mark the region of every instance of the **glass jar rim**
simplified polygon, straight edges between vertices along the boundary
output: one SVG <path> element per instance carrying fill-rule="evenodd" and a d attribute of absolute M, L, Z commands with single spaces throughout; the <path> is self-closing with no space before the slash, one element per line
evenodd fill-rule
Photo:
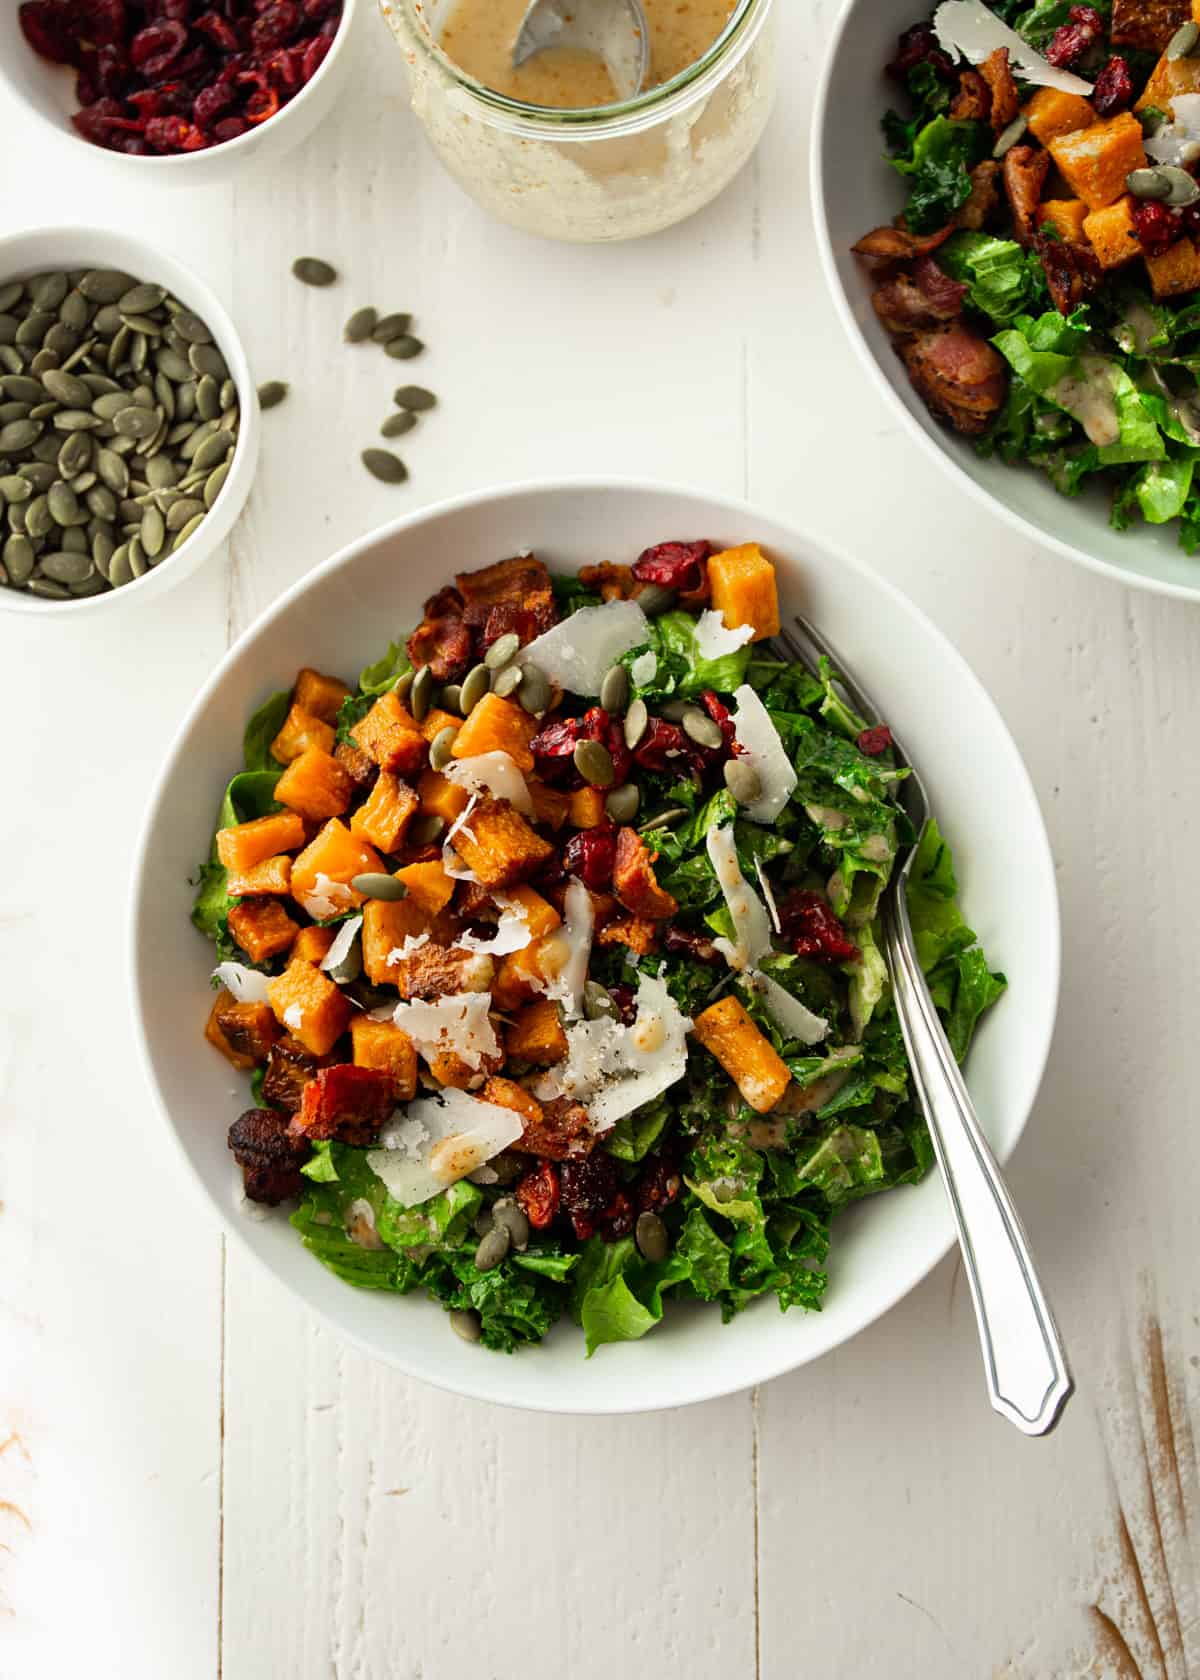
<path fill-rule="evenodd" d="M 522 136 L 563 140 L 622 137 L 664 120 L 663 105 L 685 104 L 704 95 L 737 64 L 755 41 L 773 0 L 740 0 L 725 27 L 701 57 L 670 80 L 624 101 L 598 107 L 560 108 L 532 105 L 497 92 L 464 71 L 440 48 L 423 14 L 422 0 L 380 0 L 385 14 L 397 3 L 415 17 L 414 32 L 423 51 L 457 84 L 456 91 L 474 104 L 485 106 L 486 120 Z"/>

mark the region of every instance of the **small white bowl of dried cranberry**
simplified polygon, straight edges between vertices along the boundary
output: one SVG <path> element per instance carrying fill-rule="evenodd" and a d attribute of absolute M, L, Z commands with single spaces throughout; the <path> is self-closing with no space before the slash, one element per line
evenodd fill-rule
<path fill-rule="evenodd" d="M 142 179 L 199 182 L 223 179 L 245 162 L 279 156 L 308 136 L 336 102 L 350 65 L 346 46 L 358 0 L 272 0 L 257 9 L 251 0 L 229 0 L 208 9 L 176 0 L 151 8 L 141 0 L 23 0 L 19 6 L 0 9 L 0 74 L 29 110 L 57 131 L 139 172 Z"/>

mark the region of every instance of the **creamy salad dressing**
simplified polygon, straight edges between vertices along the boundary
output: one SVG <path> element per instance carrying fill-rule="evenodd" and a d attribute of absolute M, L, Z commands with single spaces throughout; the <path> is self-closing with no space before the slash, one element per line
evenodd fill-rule
<path fill-rule="evenodd" d="M 1084 353 L 1078 359 L 1080 373 L 1068 373 L 1046 390 L 1046 396 L 1078 420 L 1092 444 L 1101 447 L 1119 442 L 1120 426 L 1114 398 L 1114 381 L 1117 370 L 1109 360 L 1101 356 Z"/>
<path fill-rule="evenodd" d="M 606 65 L 594 56 L 571 50 L 553 49 L 537 55 L 514 71 L 511 55 L 529 0 L 456 0 L 440 30 L 439 43 L 448 57 L 475 79 L 495 91 L 528 104 L 553 108 L 590 108 L 614 103 L 617 97 Z M 651 63 L 647 86 L 660 86 L 698 61 L 726 27 L 737 0 L 643 0 L 650 31 Z"/>

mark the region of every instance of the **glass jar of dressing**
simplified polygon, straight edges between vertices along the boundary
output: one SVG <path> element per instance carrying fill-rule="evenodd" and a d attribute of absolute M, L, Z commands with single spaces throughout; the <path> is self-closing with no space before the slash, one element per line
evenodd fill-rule
<path fill-rule="evenodd" d="M 524 231 L 568 241 L 616 241 L 650 234 L 690 216 L 716 197 L 752 156 L 770 115 L 775 86 L 773 0 L 695 0 L 686 8 L 671 0 L 643 0 L 651 30 L 651 86 L 633 99 L 614 104 L 606 67 L 581 55 L 548 52 L 514 72 L 508 58 L 528 0 L 380 0 L 381 10 L 404 51 L 410 74 L 412 102 L 433 146 L 450 173 L 484 208 Z"/>

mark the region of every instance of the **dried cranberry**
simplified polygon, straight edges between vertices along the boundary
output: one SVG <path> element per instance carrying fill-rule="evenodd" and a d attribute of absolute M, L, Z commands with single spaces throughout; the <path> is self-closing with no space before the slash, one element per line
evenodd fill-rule
<path fill-rule="evenodd" d="M 100 97 L 101 89 L 90 74 L 86 71 L 82 71 L 77 74 L 75 85 L 75 97 L 80 106 L 90 105 Z"/>
<path fill-rule="evenodd" d="M 297 48 L 279 48 L 262 61 L 262 70 L 280 92 L 292 94 L 302 85 L 302 54 Z"/>
<path fill-rule="evenodd" d="M 893 739 L 890 729 L 885 725 L 878 725 L 862 731 L 857 738 L 857 748 L 866 756 L 879 756 L 893 746 Z"/>
<path fill-rule="evenodd" d="M 566 718 L 548 725 L 531 739 L 530 750 L 536 759 L 546 758 L 550 759 L 569 758 L 573 755 L 575 747 L 583 736 L 582 720 L 575 718 Z"/>
<path fill-rule="evenodd" d="M 1104 32 L 1104 24 L 1098 12 L 1091 6 L 1071 6 L 1068 16 L 1070 21 L 1057 29 L 1045 53 L 1047 61 L 1056 67 L 1065 68 L 1075 63 Z"/>
<path fill-rule="evenodd" d="M 72 27 L 65 7 L 52 0 L 27 0 L 18 7 L 19 24 L 28 43 L 38 55 L 54 63 L 72 64 L 77 56 L 72 39 Z"/>
<path fill-rule="evenodd" d="M 1132 100 L 1134 91 L 1131 74 L 1127 61 L 1122 57 L 1113 55 L 1098 76 L 1094 86 L 1092 102 L 1098 114 L 1105 117 L 1126 109 Z"/>
<path fill-rule="evenodd" d="M 72 118 L 73 124 L 82 137 L 98 145 L 109 146 L 116 133 L 115 125 L 122 121 L 122 107 L 116 99 L 103 98 L 75 113 Z"/>
<path fill-rule="evenodd" d="M 205 13 L 194 21 L 193 30 L 207 37 L 216 47 L 231 54 L 239 51 L 238 39 L 230 22 L 214 11 Z"/>
<path fill-rule="evenodd" d="M 938 75 L 949 77 L 955 73 L 952 60 L 939 46 L 932 25 L 926 22 L 913 25 L 902 33 L 898 39 L 896 57 L 886 66 L 890 75 L 903 82 L 911 70 L 922 64 L 929 64 Z"/>
<path fill-rule="evenodd" d="M 634 1193 L 638 1210 L 658 1212 L 678 1198 L 683 1185 L 677 1165 L 665 1155 L 659 1154 L 648 1156 L 635 1186 Z"/>
<path fill-rule="evenodd" d="M 239 137 L 249 131 L 249 125 L 243 118 L 235 116 L 221 119 L 213 128 L 213 138 L 219 142 L 225 142 Z"/>
<path fill-rule="evenodd" d="M 1143 201 L 1136 204 L 1133 210 L 1134 227 L 1140 244 L 1146 255 L 1160 255 L 1181 235 L 1181 221 L 1178 213 L 1155 201 Z"/>
<path fill-rule="evenodd" d="M 122 57 L 125 56 L 123 45 L 127 30 L 127 19 L 124 0 L 90 0 L 87 10 L 87 32 L 92 45 L 98 49 L 108 46 L 122 46 Z"/>
<path fill-rule="evenodd" d="M 179 116 L 151 117 L 146 123 L 145 132 L 146 141 L 152 149 L 161 153 L 175 153 L 202 149 L 208 145 L 208 140 L 200 129 Z"/>
<path fill-rule="evenodd" d="M 545 1230 L 551 1225 L 559 1209 L 561 1190 L 558 1170 L 548 1161 L 541 1161 L 537 1167 L 519 1180 L 515 1188 L 516 1200 L 534 1229 Z"/>
<path fill-rule="evenodd" d="M 150 79 L 167 69 L 183 50 L 187 43 L 187 31 L 182 23 L 168 21 L 148 26 L 137 33 L 130 44 L 130 56 L 133 66 Z"/>
<path fill-rule="evenodd" d="M 619 1009 L 622 1025 L 630 1026 L 634 1024 L 637 1014 L 636 994 L 633 987 L 625 983 L 619 983 L 609 988 L 610 995 Z"/>
<path fill-rule="evenodd" d="M 779 907 L 780 920 L 783 934 L 796 954 L 825 962 L 844 962 L 857 960 L 861 953 L 850 939 L 842 923 L 825 901 L 816 892 L 800 890 L 790 894 Z"/>
<path fill-rule="evenodd" d="M 725 960 L 712 941 L 690 931 L 668 924 L 663 931 L 663 946 L 666 953 L 687 955 L 704 964 L 711 966 L 724 966 Z"/>
<path fill-rule="evenodd" d="M 563 853 L 563 864 L 568 873 L 578 876 L 592 891 L 599 892 L 605 890 L 611 882 L 616 849 L 617 830 L 610 822 L 600 826 L 578 832 L 568 841 Z"/>
<path fill-rule="evenodd" d="M 197 126 L 204 129 L 211 128 L 232 106 L 235 97 L 232 87 L 218 82 L 203 88 L 194 100 L 192 110 L 193 120 Z"/>
<path fill-rule="evenodd" d="M 274 0 L 259 16 L 252 25 L 251 34 L 254 47 L 260 50 L 268 50 L 285 44 L 299 29 L 302 13 L 293 0 Z"/>
<path fill-rule="evenodd" d="M 306 83 L 311 80 L 323 63 L 332 47 L 332 35 L 318 35 L 303 43 L 304 49 L 301 66 L 302 79 Z"/>
<path fill-rule="evenodd" d="M 633 1230 L 636 1216 L 636 1212 L 632 1199 L 624 1190 L 618 1191 L 604 1211 L 602 1217 L 602 1233 L 606 1241 L 616 1241 L 628 1236 Z"/>
<path fill-rule="evenodd" d="M 176 114 L 169 109 L 169 103 L 162 90 L 148 88 L 134 91 L 127 96 L 127 103 L 133 106 L 139 118 L 147 119 L 151 117 Z"/>
<path fill-rule="evenodd" d="M 581 1242 L 593 1235 L 606 1211 L 613 1202 L 620 1188 L 619 1174 L 614 1158 L 603 1151 L 594 1151 L 588 1157 L 562 1162 L 561 1169 L 561 1209 L 570 1218 L 576 1236 Z"/>
<path fill-rule="evenodd" d="M 699 588 L 702 581 L 702 563 L 715 551 L 707 540 L 688 543 L 670 542 L 649 548 L 642 553 L 632 569 L 633 579 L 645 583 L 653 583 L 682 592 Z"/>
<path fill-rule="evenodd" d="M 684 757 L 687 743 L 681 729 L 661 718 L 652 717 L 633 755 L 635 762 L 644 769 L 659 771 L 674 767 L 674 762 Z"/>
<path fill-rule="evenodd" d="M 279 91 L 268 84 L 264 83 L 259 85 L 246 102 L 244 109 L 244 116 L 249 123 L 256 125 L 267 120 L 277 112 L 280 106 Z"/>

